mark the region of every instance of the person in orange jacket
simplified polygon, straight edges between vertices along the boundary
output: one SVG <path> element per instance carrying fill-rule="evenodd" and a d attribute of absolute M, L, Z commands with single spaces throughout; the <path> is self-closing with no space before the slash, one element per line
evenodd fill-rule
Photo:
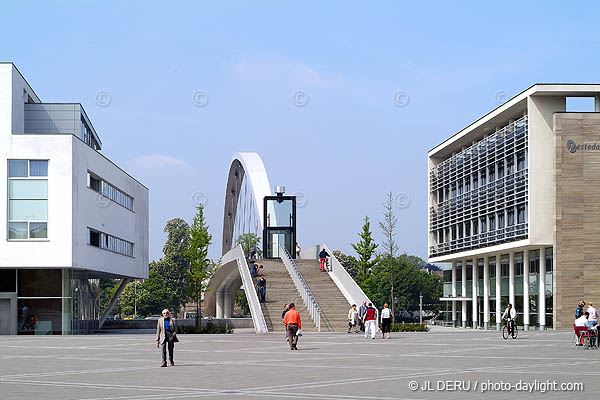
<path fill-rule="evenodd" d="M 294 303 L 289 303 L 289 309 L 286 313 L 284 319 L 284 324 L 288 333 L 289 342 L 290 346 L 290 350 L 297 350 L 298 330 L 301 330 L 301 321 L 299 313 L 295 309 Z"/>

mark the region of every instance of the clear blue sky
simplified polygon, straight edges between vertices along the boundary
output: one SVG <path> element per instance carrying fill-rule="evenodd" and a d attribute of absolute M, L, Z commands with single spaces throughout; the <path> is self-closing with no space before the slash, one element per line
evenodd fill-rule
<path fill-rule="evenodd" d="M 225 181 L 231 156 L 238 151 L 259 151 L 266 165 L 272 185 L 285 185 L 289 193 L 302 192 L 308 201 L 299 211 L 298 239 L 302 247 L 321 242 L 350 254 L 365 215 L 371 217 L 376 240 L 382 239 L 377 226 L 387 191 L 410 196 L 408 208 L 397 208 L 400 250 L 426 258 L 427 150 L 535 82 L 600 82 L 599 7 L 596 2 L 412 2 L 262 2 L 263 6 L 245 2 L 176 2 L 132 1 L 14 2 L 3 4 L 0 19 L 0 60 L 14 62 L 44 102 L 81 101 L 105 145 L 102 152 L 150 188 L 150 258 L 161 257 L 166 220 L 179 216 L 190 222 L 194 212 L 193 193 L 205 195 L 209 223 L 214 240 L 210 255 L 220 256 Z M 295 107 L 292 94 L 300 89 L 307 93 L 309 101 L 304 107 Z M 202 108 L 194 104 L 193 93 L 204 90 L 210 101 Z M 410 100 L 403 108 L 394 105 L 394 93 L 404 91 Z M 97 104 L 97 93 L 108 92 L 111 104 L 103 107 Z"/>

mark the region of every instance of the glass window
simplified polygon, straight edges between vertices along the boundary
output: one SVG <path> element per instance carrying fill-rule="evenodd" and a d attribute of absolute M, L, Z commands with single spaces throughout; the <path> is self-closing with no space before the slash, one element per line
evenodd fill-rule
<path fill-rule="evenodd" d="M 47 223 L 45 222 L 30 222 L 29 230 L 30 234 L 30 238 L 38 239 L 47 238 Z"/>
<path fill-rule="evenodd" d="M 473 233 L 474 235 L 478 233 L 478 221 L 476 218 L 472 220 L 473 226 Z"/>
<path fill-rule="evenodd" d="M 12 179 L 9 182 L 9 199 L 48 199 L 48 180 Z"/>
<path fill-rule="evenodd" d="M 487 217 L 481 217 L 480 220 L 480 232 L 482 233 L 487 231 L 486 218 Z"/>
<path fill-rule="evenodd" d="M 18 297 L 62 297 L 62 269 L 18 269 Z"/>
<path fill-rule="evenodd" d="M 477 189 L 478 185 L 477 173 L 474 173 L 472 176 L 473 189 Z"/>
<path fill-rule="evenodd" d="M 48 161 L 46 160 L 31 160 L 30 163 L 30 176 L 40 177 L 44 177 L 48 176 Z"/>
<path fill-rule="evenodd" d="M 293 226 L 293 214 L 292 210 L 293 206 L 293 200 L 285 200 L 281 201 L 275 200 L 267 200 L 267 223 L 268 227 L 289 227 Z"/>
<path fill-rule="evenodd" d="M 502 161 L 497 163 L 498 175 L 498 177 L 499 179 L 504 177 L 504 162 Z"/>
<path fill-rule="evenodd" d="M 28 160 L 8 160 L 8 171 L 9 177 L 28 177 Z"/>
<path fill-rule="evenodd" d="M 552 272 L 553 268 L 553 249 L 551 248 L 547 248 L 545 249 L 546 265 L 546 272 Z"/>
<path fill-rule="evenodd" d="M 513 226 L 515 222 L 514 219 L 514 211 L 512 208 L 507 211 L 507 225 L 509 226 Z"/>
<path fill-rule="evenodd" d="M 513 174 L 514 172 L 514 155 L 513 155 L 506 157 L 507 174 Z"/>
<path fill-rule="evenodd" d="M 525 150 L 522 150 L 517 153 L 517 170 L 520 171 L 526 168 L 526 155 Z"/>
<path fill-rule="evenodd" d="M 16 269 L 0 269 L 0 292 L 16 292 Z"/>
<path fill-rule="evenodd" d="M 47 220 L 47 200 L 10 200 L 9 205 L 9 220 Z"/>
<path fill-rule="evenodd" d="M 17 301 L 18 313 L 18 334 L 25 335 L 60 335 L 62 332 L 62 299 L 20 299 Z"/>
<path fill-rule="evenodd" d="M 523 205 L 519 206 L 518 206 L 517 210 L 518 218 L 518 223 L 521 224 L 525 223 L 526 221 L 525 206 Z"/>
<path fill-rule="evenodd" d="M 133 211 L 133 198 L 126 194 L 100 178 L 88 172 L 88 187 L 93 190 L 99 193 L 120 205 L 128 209 Z"/>
<path fill-rule="evenodd" d="M 492 213 L 490 216 L 489 214 L 489 231 L 492 231 L 496 229 L 495 226 L 495 217 Z"/>
<path fill-rule="evenodd" d="M 9 222 L 9 239 L 27 239 L 28 237 L 28 231 L 27 222 Z"/>
<path fill-rule="evenodd" d="M 504 223 L 504 213 L 499 211 L 497 219 L 498 223 L 498 229 L 500 229 L 504 228 L 505 224 Z"/>

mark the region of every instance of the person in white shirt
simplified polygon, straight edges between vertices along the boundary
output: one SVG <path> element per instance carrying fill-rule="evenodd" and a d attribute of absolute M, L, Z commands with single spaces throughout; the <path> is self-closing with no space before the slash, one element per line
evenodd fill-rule
<path fill-rule="evenodd" d="M 509 335 L 512 335 L 512 332 L 516 318 L 517 314 L 516 310 L 511 306 L 513 305 L 509 303 L 502 316 L 502 320 L 506 321 L 505 322 L 505 325 L 508 325 L 509 329 Z"/>
<path fill-rule="evenodd" d="M 385 339 L 386 337 L 386 332 L 387 334 L 387 339 L 390 339 L 390 334 L 392 319 L 392 315 L 391 311 L 388 307 L 388 304 L 386 303 L 383 308 L 381 312 L 382 334 L 382 338 Z"/>
<path fill-rule="evenodd" d="M 592 302 L 588 302 L 586 311 L 589 313 L 588 324 L 589 327 L 596 326 L 598 323 L 598 314 L 597 310 L 593 306 Z"/>
<path fill-rule="evenodd" d="M 355 333 L 359 333 L 358 322 L 358 311 L 355 304 L 354 303 L 348 313 L 348 329 L 347 333 L 351 333 L 351 330 L 354 329 Z"/>
<path fill-rule="evenodd" d="M 575 325 L 576 327 L 580 327 L 589 326 L 587 325 L 588 323 L 589 313 L 586 311 L 583 315 L 575 320 Z"/>

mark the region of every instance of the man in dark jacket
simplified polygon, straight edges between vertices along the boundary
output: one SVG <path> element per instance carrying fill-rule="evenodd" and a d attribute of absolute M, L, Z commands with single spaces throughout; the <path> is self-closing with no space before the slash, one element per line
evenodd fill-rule
<path fill-rule="evenodd" d="M 363 301 L 361 306 L 359 309 L 358 313 L 358 317 L 360 328 L 360 330 L 364 332 L 365 330 L 364 320 L 364 316 L 366 312 L 367 307 L 366 305 L 366 301 Z"/>
<path fill-rule="evenodd" d="M 329 255 L 326 251 L 325 249 L 322 249 L 319 254 L 319 258 L 320 266 L 321 271 L 323 272 L 325 271 L 326 259 Z"/>
<path fill-rule="evenodd" d="M 583 307 L 585 304 L 584 300 L 580 301 L 576 309 L 575 314 L 575 319 L 576 319 L 580 318 L 583 314 Z"/>
<path fill-rule="evenodd" d="M 266 280 L 263 275 L 260 275 L 259 279 L 257 281 L 257 285 L 259 300 L 261 303 L 265 303 L 266 291 Z"/>

